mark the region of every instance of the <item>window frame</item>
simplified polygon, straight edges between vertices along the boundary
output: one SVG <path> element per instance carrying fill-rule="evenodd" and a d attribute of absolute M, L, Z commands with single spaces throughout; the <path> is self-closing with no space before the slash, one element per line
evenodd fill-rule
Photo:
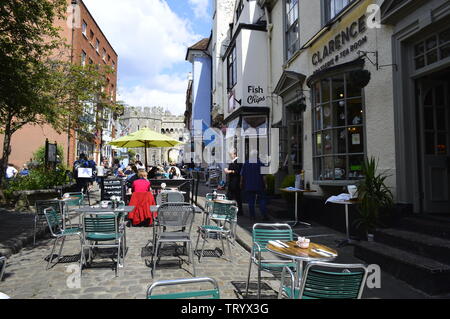
<path fill-rule="evenodd" d="M 284 51 L 285 61 L 289 61 L 300 49 L 300 24 L 299 17 L 300 13 L 299 8 L 299 0 L 284 0 L 284 11 L 283 15 L 284 19 Z M 291 44 L 289 41 L 289 33 L 296 27 L 297 29 L 297 40 Z M 296 7 L 297 13 L 297 17 L 295 21 L 290 25 L 288 25 L 289 20 L 288 16 Z M 287 8 L 288 2 L 292 1 L 296 1 L 296 4 L 288 10 Z M 295 46 L 296 44 L 297 46 L 296 50 L 290 54 L 289 53 L 291 48 Z"/>
<path fill-rule="evenodd" d="M 86 65 L 87 57 L 87 53 L 83 50 L 82 49 L 81 56 L 81 66 L 85 67 L 84 66 Z"/>
<path fill-rule="evenodd" d="M 241 14 L 242 14 L 244 8 L 244 4 L 243 0 L 239 0 L 237 3 L 236 10 L 235 9 L 236 17 L 236 24 L 239 19 Z"/>
<path fill-rule="evenodd" d="M 412 47 L 413 59 L 413 68 L 415 72 L 419 72 L 423 70 L 428 67 L 433 66 L 440 62 L 450 58 L 450 56 L 442 57 L 442 52 L 444 48 L 448 48 L 450 45 L 450 40 L 445 41 L 447 42 L 442 42 L 441 36 L 445 33 L 450 33 L 450 28 L 446 28 L 428 35 L 427 37 L 420 40 L 414 43 Z M 427 42 L 434 37 L 437 44 L 431 48 L 427 48 Z M 436 60 L 432 62 L 428 62 L 429 54 L 434 51 L 436 52 Z M 423 66 L 417 67 L 417 59 L 423 58 Z M 423 52 L 417 53 L 417 48 L 420 44 L 423 46 Z"/>
<path fill-rule="evenodd" d="M 86 22 L 83 19 L 82 26 L 82 33 L 85 38 L 87 38 L 87 30 L 88 26 Z"/>
<path fill-rule="evenodd" d="M 349 177 L 350 169 L 350 157 L 355 157 L 360 156 L 364 159 L 367 154 L 367 137 L 366 130 L 367 126 L 366 117 L 365 89 L 361 88 L 361 96 L 347 96 L 348 88 L 348 73 L 357 69 L 348 69 L 337 72 L 328 74 L 315 80 L 311 85 L 312 103 L 311 117 L 312 139 L 313 183 L 321 185 L 345 185 L 362 179 L 360 172 L 359 176 Z M 331 154 L 325 154 L 324 149 L 324 133 L 337 131 L 340 130 L 347 130 L 345 141 L 345 152 L 343 153 L 333 147 Z M 362 118 L 360 124 L 356 124 L 348 123 L 349 112 L 348 101 L 353 101 L 361 98 Z M 348 130 L 351 128 L 360 128 L 360 134 L 362 134 L 361 140 L 363 151 L 351 153 L 349 149 L 350 143 Z M 345 122 L 343 126 L 335 125 L 334 120 L 335 109 L 332 105 L 341 101 L 345 101 Z M 340 76 L 344 76 L 344 97 L 341 99 L 333 99 L 333 86 L 332 79 Z M 345 177 L 340 179 L 336 179 L 335 172 L 336 166 L 335 162 L 338 157 L 345 157 Z M 332 172 L 333 178 L 326 178 L 320 179 L 320 176 L 325 174 L 324 160 L 330 157 L 333 162 L 333 167 Z M 331 112 L 330 118 L 331 126 L 325 128 L 323 125 L 323 105 L 329 105 Z M 327 80 L 329 87 L 328 89 L 330 96 L 328 101 L 324 102 L 322 94 L 323 91 L 321 81 Z M 321 117 L 321 127 L 317 129 L 316 120 L 316 108 L 320 107 Z M 319 155 L 316 142 L 319 133 L 321 136 L 321 144 L 322 150 Z M 318 95 L 316 94 L 316 84 L 320 82 Z M 315 102 L 317 95 L 320 99 L 320 103 Z M 317 165 L 319 159 L 322 165 Z M 332 142 L 337 145 L 334 141 Z"/>
<path fill-rule="evenodd" d="M 228 56 L 227 57 L 227 89 L 229 93 L 236 85 L 237 83 L 237 53 L 236 44 L 234 44 Z"/>
<path fill-rule="evenodd" d="M 342 12 L 350 6 L 354 2 L 359 0 L 341 0 L 343 1 L 347 1 L 349 2 L 338 11 L 335 11 L 333 17 L 331 14 L 331 2 L 334 2 L 338 0 L 322 0 L 322 5 L 323 25 L 325 25 L 336 18 Z"/>

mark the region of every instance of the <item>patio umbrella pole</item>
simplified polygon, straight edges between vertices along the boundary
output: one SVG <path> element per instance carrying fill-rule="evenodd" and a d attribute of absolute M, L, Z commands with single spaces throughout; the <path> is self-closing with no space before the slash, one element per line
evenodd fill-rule
<path fill-rule="evenodd" d="M 148 170 L 148 166 L 147 155 L 147 141 L 144 142 L 145 148 L 145 167 L 146 171 Z"/>

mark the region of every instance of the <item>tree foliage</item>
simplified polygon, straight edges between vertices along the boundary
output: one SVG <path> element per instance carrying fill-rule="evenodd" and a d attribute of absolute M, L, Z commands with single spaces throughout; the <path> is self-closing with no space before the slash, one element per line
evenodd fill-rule
<path fill-rule="evenodd" d="M 93 65 L 82 66 L 71 63 L 70 50 L 60 35 L 60 29 L 56 27 L 55 21 L 66 18 L 67 0 L 2 0 L 0 5 L 0 132 L 4 135 L 3 150 L 0 168 L 4 171 L 9 157 L 11 137 L 15 132 L 27 124 L 41 125 L 46 124 L 51 124 L 58 133 L 66 132 L 69 128 L 78 129 L 92 128 L 101 125 L 96 117 L 98 109 L 108 108 L 118 113 L 123 106 L 119 103 L 113 103 L 105 94 L 102 89 L 106 84 L 106 79 L 112 69 L 105 66 L 101 67 Z M 92 114 L 85 113 L 90 104 L 94 110 Z M 4 174 L 0 174 L 0 180 Z"/>

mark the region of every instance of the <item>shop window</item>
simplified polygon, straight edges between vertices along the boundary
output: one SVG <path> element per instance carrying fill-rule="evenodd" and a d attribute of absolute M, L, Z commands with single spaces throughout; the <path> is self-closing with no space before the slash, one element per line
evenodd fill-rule
<path fill-rule="evenodd" d="M 242 119 L 242 133 L 244 145 L 245 157 L 246 160 L 250 160 L 250 155 L 253 150 L 257 151 L 260 160 L 264 163 L 268 160 L 267 156 L 269 155 L 268 140 L 268 121 L 267 116 L 255 115 L 253 116 L 244 116 Z"/>
<path fill-rule="evenodd" d="M 414 46 L 414 61 L 416 70 L 423 68 L 429 65 L 433 64 L 450 56 L 450 28 L 439 33 L 437 33 L 421 41 Z"/>
<path fill-rule="evenodd" d="M 352 81 L 348 73 L 321 79 L 312 85 L 313 107 L 313 141 L 314 153 L 313 157 L 314 167 L 314 178 L 318 181 L 350 180 L 362 178 L 361 167 L 365 153 L 364 140 L 364 105 L 362 93 L 362 88 Z"/>
<path fill-rule="evenodd" d="M 286 48 L 286 59 L 288 60 L 298 51 L 300 47 L 299 26 L 299 11 L 298 0 L 286 0 L 285 6 L 286 26 L 285 36 Z"/>

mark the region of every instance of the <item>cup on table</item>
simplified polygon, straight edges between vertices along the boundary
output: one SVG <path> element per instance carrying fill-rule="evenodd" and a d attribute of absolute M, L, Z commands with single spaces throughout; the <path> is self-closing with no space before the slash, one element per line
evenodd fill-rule
<path fill-rule="evenodd" d="M 109 204 L 109 202 L 107 201 L 101 201 L 101 207 L 104 208 L 108 208 Z"/>
<path fill-rule="evenodd" d="M 300 248 L 304 248 L 304 249 L 308 248 L 310 243 L 310 239 L 303 237 L 298 237 L 298 239 L 296 243 Z"/>

